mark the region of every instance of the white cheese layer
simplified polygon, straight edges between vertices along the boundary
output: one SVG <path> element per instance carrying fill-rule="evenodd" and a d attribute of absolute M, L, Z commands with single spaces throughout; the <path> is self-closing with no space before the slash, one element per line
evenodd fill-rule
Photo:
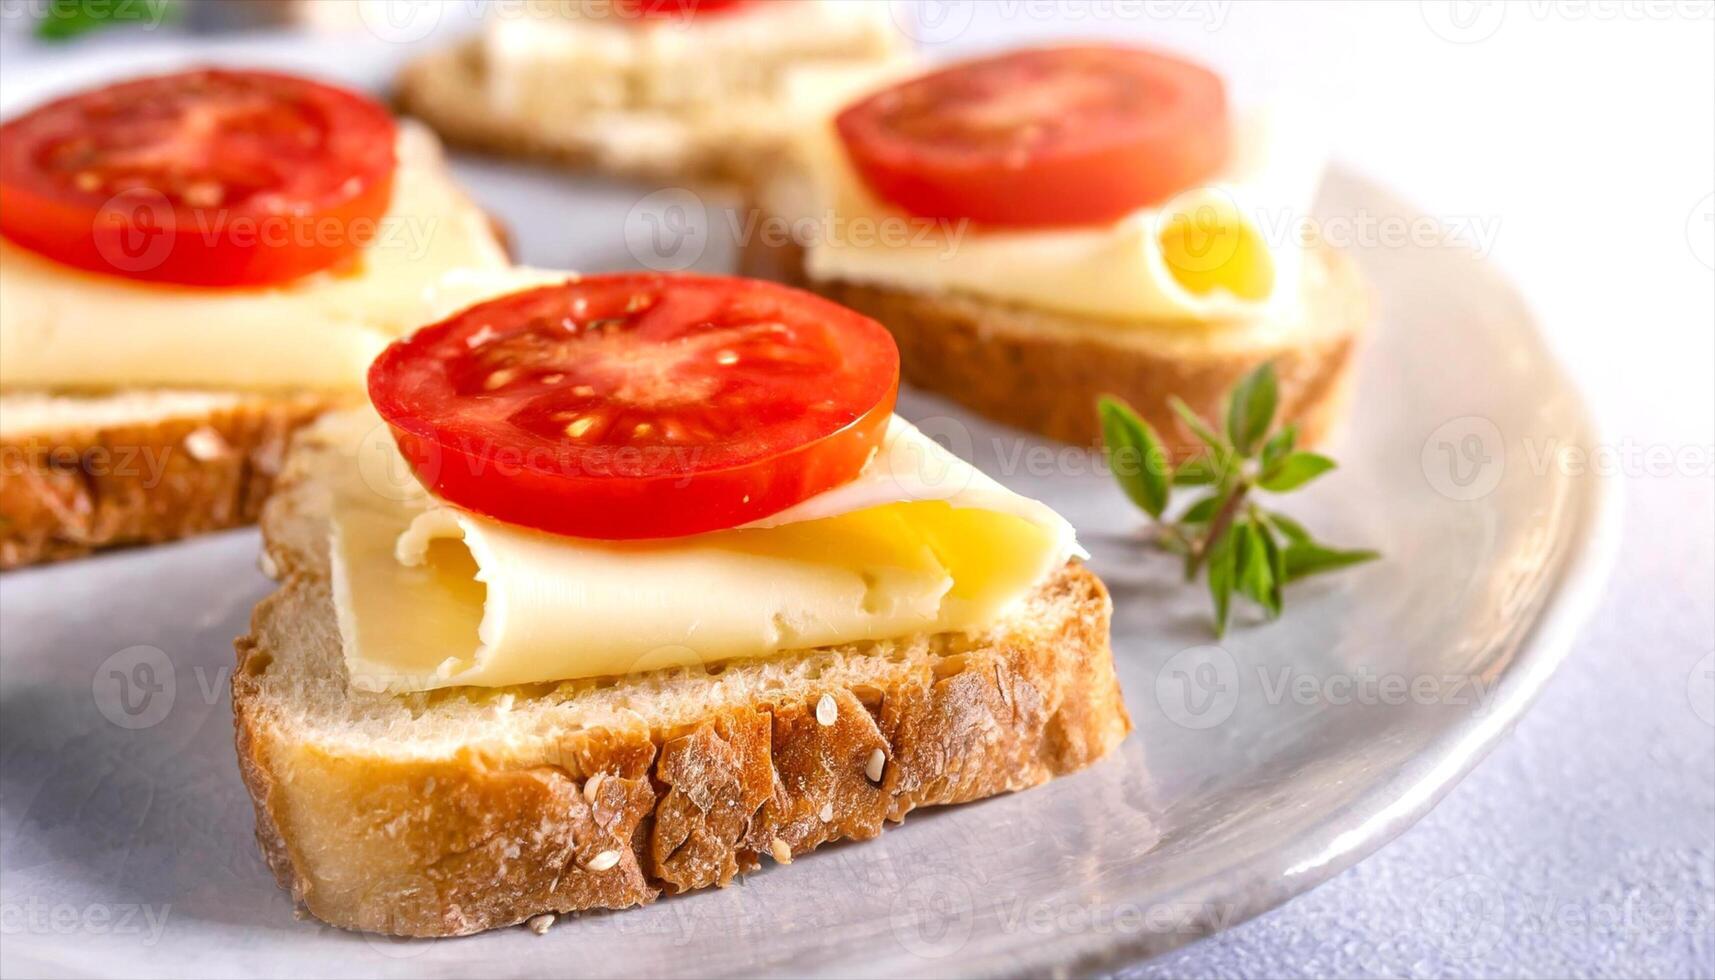
<path fill-rule="evenodd" d="M 921 293 L 960 292 L 1039 309 L 1107 319 L 1203 323 L 1290 315 L 1298 309 L 1303 251 L 1302 230 L 1323 166 L 1318 143 L 1302 122 L 1279 113 L 1255 112 L 1237 117 L 1228 166 L 1211 182 L 1104 226 L 1038 230 L 995 230 L 961 222 L 915 218 L 877 199 L 860 180 L 831 125 L 809 128 L 796 147 L 803 174 L 774 183 L 763 200 L 769 211 L 814 231 L 794 233 L 806 247 L 805 266 L 812 279 L 856 282 Z"/>
<path fill-rule="evenodd" d="M 503 270 L 508 263 L 487 218 L 451 181 L 436 138 L 419 124 L 401 122 L 392 202 L 375 238 L 352 269 L 318 273 L 276 286 L 253 288 L 200 288 L 144 282 L 74 270 L 0 239 L 0 387 L 105 388 L 140 386 L 203 386 L 230 389 L 358 389 L 368 364 L 390 340 L 426 323 L 445 302 L 437 293 L 452 270 Z"/>
<path fill-rule="evenodd" d="M 331 552 L 333 586 L 346 663 L 353 686 L 368 690 L 413 691 L 460 685 L 499 686 L 607 676 L 805 648 L 983 627 L 1079 551 L 1071 527 L 1047 506 L 1009 491 L 896 418 L 882 450 L 857 479 L 750 526 L 670 540 L 607 542 L 553 536 L 497 522 L 439 503 L 422 492 L 377 492 L 377 473 L 404 471 L 386 436 L 372 436 L 333 499 Z"/>

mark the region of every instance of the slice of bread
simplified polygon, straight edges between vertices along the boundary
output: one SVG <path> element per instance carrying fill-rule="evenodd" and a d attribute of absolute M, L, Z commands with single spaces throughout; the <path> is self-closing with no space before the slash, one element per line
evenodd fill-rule
<path fill-rule="evenodd" d="M 721 104 L 669 110 L 649 103 L 561 112 L 559 117 L 545 122 L 500 109 L 490 97 L 487 57 L 480 38 L 470 38 L 455 46 L 426 53 L 407 63 L 394 82 L 394 103 L 399 112 L 425 121 L 450 145 L 481 152 L 543 161 L 576 171 L 587 171 L 655 183 L 686 183 L 697 186 L 748 186 L 778 153 L 789 132 L 787 105 L 737 95 Z M 884 51 L 853 51 L 857 63 L 868 57 L 882 58 Z"/>
<path fill-rule="evenodd" d="M 348 687 L 328 581 L 326 473 L 357 464 L 338 415 L 301 432 L 262 519 L 267 561 L 282 587 L 257 607 L 250 634 L 239 639 L 233 696 L 240 770 L 255 802 L 258 841 L 281 885 L 314 915 L 337 926 L 406 936 L 451 936 L 518 923 L 540 913 L 628 907 L 668 893 L 728 883 L 767 856 L 782 864 L 828 841 L 871 838 L 916 807 L 967 801 L 1034 785 L 1090 764 L 1117 746 L 1130 729 L 1109 650 L 1110 600 L 1098 579 L 1076 562 L 1056 573 L 1005 619 L 980 635 L 932 635 L 803 651 L 710 667 L 675 668 L 622 677 L 501 689 L 457 688 L 403 696 L 359 692 Z"/>
<path fill-rule="evenodd" d="M 1313 246 L 1304 265 L 1302 321 L 1297 323 L 1112 322 L 999 302 L 966 293 L 922 294 L 845 281 L 812 281 L 805 273 L 802 246 L 759 235 L 743 243 L 740 274 L 774 279 L 811 290 L 878 320 L 894 334 L 900 349 L 903 375 L 910 383 L 947 396 L 987 417 L 1070 443 L 1094 446 L 1101 437 L 1096 402 L 1102 394 L 1123 397 L 1160 433 L 1169 450 L 1180 458 L 1197 453 L 1202 445 L 1169 407 L 1168 396 L 1177 396 L 1209 420 L 1222 418 L 1227 394 L 1236 382 L 1264 361 L 1273 361 L 1278 376 L 1280 416 L 1299 424 L 1301 444 L 1321 441 L 1343 414 L 1357 342 L 1368 318 L 1369 297 L 1350 258 L 1326 245 Z"/>
<path fill-rule="evenodd" d="M 77 556 L 105 547 L 160 542 L 254 522 L 279 470 L 291 432 L 342 400 L 339 396 L 312 393 L 272 394 L 157 389 L 101 394 L 65 394 L 11 390 L 0 396 L 0 570 Z"/>
<path fill-rule="evenodd" d="M 612 127 L 592 127 L 586 132 L 547 129 L 496 111 L 488 98 L 482 45 L 473 38 L 457 46 L 427 53 L 406 64 L 395 83 L 394 100 L 398 111 L 426 122 L 450 145 L 468 150 L 550 162 L 575 171 L 588 171 L 653 182 L 683 181 L 701 185 L 744 184 L 754 176 L 752 161 L 759 149 L 752 142 L 715 136 L 701 137 L 691 128 L 644 117 L 633 121 L 633 130 L 656 138 L 633 140 L 607 138 Z"/>

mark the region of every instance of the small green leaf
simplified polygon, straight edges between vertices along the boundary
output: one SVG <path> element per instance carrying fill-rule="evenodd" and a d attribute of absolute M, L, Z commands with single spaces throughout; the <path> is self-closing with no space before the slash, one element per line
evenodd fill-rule
<path fill-rule="evenodd" d="M 1187 461 L 1176 468 L 1173 474 L 1174 485 L 1184 486 L 1209 485 L 1219 483 L 1223 474 L 1211 454 L 1205 453 Z"/>
<path fill-rule="evenodd" d="M 1265 474 L 1270 471 L 1292 452 L 1295 447 L 1297 435 L 1297 424 L 1288 424 L 1266 441 L 1261 454 L 1261 469 Z"/>
<path fill-rule="evenodd" d="M 1277 384 L 1272 362 L 1265 362 L 1245 377 L 1231 392 L 1227 411 L 1226 426 L 1229 441 L 1241 455 L 1250 456 L 1272 424 L 1277 404 Z"/>
<path fill-rule="evenodd" d="M 1276 614 L 1273 566 L 1263 534 L 1251 521 L 1237 521 L 1234 526 L 1234 549 L 1237 555 L 1236 577 L 1238 590 L 1244 595 L 1265 608 L 1271 616 Z"/>
<path fill-rule="evenodd" d="M 1329 548 L 1310 542 L 1291 544 L 1284 553 L 1287 581 L 1296 581 L 1310 575 L 1334 570 L 1380 558 L 1380 553 L 1372 550 L 1344 550 Z"/>
<path fill-rule="evenodd" d="M 1206 524 L 1213 518 L 1228 495 L 1219 493 L 1209 495 L 1193 503 L 1178 519 L 1181 524 Z"/>
<path fill-rule="evenodd" d="M 1312 541 L 1312 537 L 1306 528 L 1294 519 L 1282 513 L 1276 511 L 1267 513 L 1268 520 L 1285 535 L 1290 543 L 1307 543 Z"/>
<path fill-rule="evenodd" d="M 1272 617 L 1278 617 L 1283 609 L 1284 599 L 1281 591 L 1287 580 L 1284 549 L 1280 545 L 1278 538 L 1278 529 L 1266 513 L 1258 510 L 1256 520 L 1259 533 L 1264 542 L 1272 577 L 1268 601 L 1264 603 Z"/>
<path fill-rule="evenodd" d="M 1335 468 L 1336 464 L 1332 459 L 1312 452 L 1299 451 L 1291 453 L 1279 462 L 1271 472 L 1264 472 L 1257 483 L 1261 488 L 1273 492 L 1285 492 L 1298 488 L 1326 472 Z"/>
<path fill-rule="evenodd" d="M 1168 456 L 1154 430 L 1126 404 L 1116 399 L 1104 396 L 1099 402 L 1104 442 L 1108 450 L 1111 470 L 1129 498 L 1152 518 L 1159 519 L 1167 505 L 1170 489 Z"/>
<path fill-rule="evenodd" d="M 1207 562 L 1207 582 L 1215 606 L 1214 621 L 1216 637 L 1224 635 L 1229 616 L 1231 598 L 1235 584 L 1236 564 L 1232 533 L 1224 533 L 1212 543 Z"/>
<path fill-rule="evenodd" d="M 1169 399 L 1170 406 L 1190 431 L 1210 449 L 1212 455 L 1217 462 L 1228 459 L 1232 453 L 1232 447 L 1223 439 L 1188 405 L 1175 395 Z"/>

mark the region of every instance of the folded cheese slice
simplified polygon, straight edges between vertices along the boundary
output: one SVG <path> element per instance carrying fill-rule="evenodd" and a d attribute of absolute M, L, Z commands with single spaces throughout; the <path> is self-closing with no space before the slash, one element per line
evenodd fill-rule
<path fill-rule="evenodd" d="M 418 494 L 378 494 L 373 480 L 351 479 L 334 493 L 332 539 L 333 582 L 344 653 L 354 687 L 399 693 L 460 685 L 499 686 L 608 676 L 835 644 L 888 639 L 921 632 L 968 631 L 990 623 L 1079 550 L 1071 526 L 1047 506 L 1009 491 L 896 417 L 883 446 L 858 479 L 747 527 L 669 540 L 609 542 L 553 536 L 493 521 Z"/>

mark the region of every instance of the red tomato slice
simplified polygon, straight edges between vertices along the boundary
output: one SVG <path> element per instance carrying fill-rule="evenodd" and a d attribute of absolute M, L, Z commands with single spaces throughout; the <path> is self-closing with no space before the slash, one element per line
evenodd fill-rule
<path fill-rule="evenodd" d="M 443 500 L 503 521 L 564 535 L 608 539 L 675 537 L 742 525 L 854 479 L 883 439 L 898 388 L 898 351 L 884 327 L 852 311 L 796 289 L 747 279 L 618 273 L 524 291 L 478 305 L 389 346 L 369 369 L 369 394 L 420 481 Z"/>
<path fill-rule="evenodd" d="M 140 280 L 203 286 L 263 285 L 284 282 L 347 261 L 373 238 L 390 201 L 395 160 L 395 125 L 384 107 L 361 95 L 306 79 L 264 72 L 206 69 L 124 82 L 49 102 L 0 126 L 0 234 L 20 245 L 73 267 Z"/>
<path fill-rule="evenodd" d="M 622 16 L 645 19 L 688 18 L 706 14 L 726 14 L 750 4 L 751 0 L 616 0 L 614 10 Z"/>
<path fill-rule="evenodd" d="M 859 175 L 877 196 L 917 216 L 1006 226 L 1060 226 L 1109 222 L 1205 181 L 1226 161 L 1230 131 L 1223 85 L 1219 77 L 1202 67 L 1158 53 L 1126 47 L 1088 46 L 1024 50 L 958 65 L 880 91 L 844 109 L 836 119 L 837 130 Z"/>

